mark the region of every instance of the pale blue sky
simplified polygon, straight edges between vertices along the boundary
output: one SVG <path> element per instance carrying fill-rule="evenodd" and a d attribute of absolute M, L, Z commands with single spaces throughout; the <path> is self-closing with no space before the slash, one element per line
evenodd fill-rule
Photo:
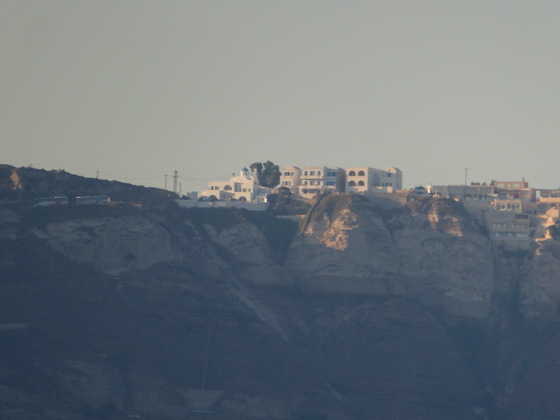
<path fill-rule="evenodd" d="M 179 170 L 183 191 L 204 189 L 208 180 L 222 179 L 255 161 L 271 160 L 280 165 L 395 166 L 404 171 L 405 187 L 431 183 L 447 184 L 464 182 L 464 168 L 469 168 L 469 181 L 512 180 L 524 178 L 534 187 L 551 188 L 560 187 L 560 172 L 557 142 L 560 132 L 560 1 L 395 0 L 379 1 L 286 0 L 268 1 L 161 0 L 157 1 L 1 0 L 0 5 L 0 163 L 68 171 L 93 177 L 98 169 L 103 177 L 163 188 L 163 174 Z"/>

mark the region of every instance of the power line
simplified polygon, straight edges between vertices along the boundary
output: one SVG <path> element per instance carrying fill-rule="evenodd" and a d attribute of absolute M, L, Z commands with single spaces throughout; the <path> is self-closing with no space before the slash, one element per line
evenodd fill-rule
<path fill-rule="evenodd" d="M 99 174 L 101 174 L 117 179 L 125 179 L 138 180 L 142 180 L 159 179 L 163 177 L 165 175 L 161 175 L 153 177 L 126 177 L 118 176 L 104 172 L 98 171 Z"/>
<path fill-rule="evenodd" d="M 179 173 L 179 177 L 191 181 L 211 181 L 219 179 L 226 178 L 230 177 L 231 175 L 230 173 L 224 174 L 226 175 L 212 177 L 208 178 L 193 178 L 188 176 L 181 173 Z"/>

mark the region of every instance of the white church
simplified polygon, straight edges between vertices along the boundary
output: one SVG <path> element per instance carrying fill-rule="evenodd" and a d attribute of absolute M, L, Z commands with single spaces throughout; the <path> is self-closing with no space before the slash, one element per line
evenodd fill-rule
<path fill-rule="evenodd" d="M 210 200 L 231 201 L 262 202 L 267 202 L 268 195 L 271 194 L 271 189 L 260 185 L 256 172 L 250 170 L 244 167 L 238 176 L 233 176 L 227 181 L 209 182 L 208 189 L 200 193 L 200 197 L 205 197 Z"/>

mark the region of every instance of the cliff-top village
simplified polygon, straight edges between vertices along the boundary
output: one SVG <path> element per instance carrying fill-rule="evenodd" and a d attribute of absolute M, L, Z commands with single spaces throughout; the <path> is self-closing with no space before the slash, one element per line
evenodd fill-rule
<path fill-rule="evenodd" d="M 357 193 L 366 196 L 387 199 L 404 204 L 419 196 L 425 195 L 453 199 L 462 202 L 466 210 L 488 229 L 492 241 L 503 244 L 508 249 L 527 249 L 534 240 L 550 236 L 550 226 L 554 226 L 560 219 L 560 190 L 542 189 L 531 188 L 526 180 L 516 181 L 492 181 L 488 184 L 472 183 L 468 185 L 432 185 L 403 190 L 403 172 L 394 166 L 381 169 L 366 167 L 351 167 L 345 168 L 321 166 L 285 166 L 280 171 L 279 184 L 274 188 L 264 187 L 260 185 L 257 173 L 245 167 L 227 181 L 217 182 L 209 182 L 207 189 L 201 192 L 188 194 L 188 199 L 176 200 L 180 205 L 186 207 L 237 207 L 263 211 L 267 206 L 268 196 L 280 188 L 306 200 L 311 199 L 321 194 L 336 193 Z"/>

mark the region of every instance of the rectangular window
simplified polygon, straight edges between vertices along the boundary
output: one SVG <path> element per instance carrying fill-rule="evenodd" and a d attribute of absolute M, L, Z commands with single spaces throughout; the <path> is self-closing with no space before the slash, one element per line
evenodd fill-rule
<path fill-rule="evenodd" d="M 310 176 L 315 176 L 315 171 L 310 171 Z"/>
<path fill-rule="evenodd" d="M 387 177 L 391 177 L 392 175 L 393 174 L 389 173 L 388 172 Z"/>
<path fill-rule="evenodd" d="M 307 176 L 308 175 L 308 171 L 304 171 L 304 175 Z"/>

